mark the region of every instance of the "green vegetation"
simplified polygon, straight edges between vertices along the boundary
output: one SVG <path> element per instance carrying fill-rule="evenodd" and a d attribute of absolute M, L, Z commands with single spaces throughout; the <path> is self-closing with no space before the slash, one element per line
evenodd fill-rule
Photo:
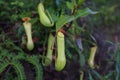
<path fill-rule="evenodd" d="M 119 37 L 120 14 L 119 16 L 120 8 L 119 10 L 120 4 L 120 0 L 109 0 L 111 1 L 105 0 L 0 0 L 0 58 L 0 80 L 58 80 L 120 80 L 120 51 Z M 110 35 L 105 34 L 110 32 Z M 62 35 L 60 37 L 59 33 Z"/>

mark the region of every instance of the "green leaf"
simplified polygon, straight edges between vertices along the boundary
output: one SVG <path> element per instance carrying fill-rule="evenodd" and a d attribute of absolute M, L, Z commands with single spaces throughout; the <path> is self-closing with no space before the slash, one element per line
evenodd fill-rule
<path fill-rule="evenodd" d="M 72 40 L 66 39 L 66 43 L 70 46 L 68 47 L 74 48 L 74 44 L 70 41 Z"/>
<path fill-rule="evenodd" d="M 102 80 L 102 76 L 97 72 L 98 71 L 92 70 L 92 73 L 98 78 L 100 79 L 98 80 Z"/>
<path fill-rule="evenodd" d="M 89 80 L 93 80 L 91 73 L 89 71 Z"/>
<path fill-rule="evenodd" d="M 70 59 L 72 59 L 72 57 L 73 57 L 71 52 L 67 49 L 66 50 L 66 57 Z"/>
<path fill-rule="evenodd" d="M 82 17 L 86 16 L 90 14 L 96 14 L 97 12 L 90 10 L 92 9 L 86 8 L 82 10 L 78 10 L 75 14 L 76 15 L 70 15 L 72 16 L 66 15 L 61 15 L 59 19 L 57 20 L 56 25 L 56 32 L 67 23 L 68 23 L 80 17 Z"/>
<path fill-rule="evenodd" d="M 72 16 L 65 15 L 61 15 L 57 22 L 56 23 L 56 32 L 67 23 L 72 21 L 73 19 L 74 21 L 74 17 Z"/>
<path fill-rule="evenodd" d="M 79 5 L 83 4 L 85 0 L 78 0 L 78 5 Z"/>
<path fill-rule="evenodd" d="M 67 0 L 66 4 L 69 9 L 73 10 L 74 6 L 73 0 L 72 2 L 68 2 Z"/>
<path fill-rule="evenodd" d="M 109 78 L 112 77 L 114 72 L 112 71 L 110 72 L 106 75 L 103 77 L 107 80 L 111 79 Z"/>
<path fill-rule="evenodd" d="M 85 64 L 85 56 L 82 54 L 80 54 L 80 65 L 82 68 Z"/>
<path fill-rule="evenodd" d="M 116 66 L 115 64 L 116 70 L 116 79 L 114 80 L 119 80 L 120 78 L 120 46 L 119 46 L 117 51 L 116 54 Z"/>
<path fill-rule="evenodd" d="M 76 19 L 80 17 L 84 17 L 90 14 L 97 14 L 97 12 L 95 11 L 90 10 L 92 9 L 86 8 L 85 9 L 79 10 L 76 12 L 74 16 L 75 18 Z"/>

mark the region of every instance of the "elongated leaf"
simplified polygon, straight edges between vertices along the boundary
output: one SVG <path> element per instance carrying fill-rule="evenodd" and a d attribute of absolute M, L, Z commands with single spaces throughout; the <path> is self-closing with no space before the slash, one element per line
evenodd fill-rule
<path fill-rule="evenodd" d="M 114 72 L 112 71 L 110 72 L 106 75 L 103 77 L 108 80 L 111 78 L 109 77 L 112 77 Z"/>
<path fill-rule="evenodd" d="M 72 16 L 65 15 L 61 15 L 56 24 L 56 31 L 57 31 L 67 23 L 72 21 L 73 19 L 74 21 L 74 17 Z"/>
<path fill-rule="evenodd" d="M 85 63 L 85 56 L 82 54 L 80 54 L 80 66 L 83 67 L 84 67 Z"/>
<path fill-rule="evenodd" d="M 79 5 L 83 4 L 85 0 L 78 0 L 78 5 Z"/>
<path fill-rule="evenodd" d="M 89 80 L 93 80 L 93 78 L 90 72 L 89 73 Z"/>
<path fill-rule="evenodd" d="M 100 80 L 102 80 L 102 76 L 97 72 L 98 71 L 92 70 L 92 73 Z"/>
<path fill-rule="evenodd" d="M 75 13 L 74 18 L 77 19 L 77 18 L 86 16 L 90 14 L 96 14 L 98 12 L 94 11 L 90 10 L 92 9 L 86 8 L 85 9 L 79 10 Z"/>
<path fill-rule="evenodd" d="M 74 2 L 72 1 L 73 2 L 68 2 L 67 0 L 66 4 L 68 8 L 72 10 L 74 7 Z"/>
<path fill-rule="evenodd" d="M 114 80 L 119 80 L 120 78 L 120 52 L 119 54 L 120 50 L 120 47 L 119 47 L 116 53 L 116 67 L 115 65 L 116 69 L 116 79 Z"/>
<path fill-rule="evenodd" d="M 90 10 L 92 9 L 86 8 L 85 9 L 79 10 L 74 14 L 76 15 L 70 15 L 72 16 L 66 15 L 61 15 L 59 19 L 57 20 L 56 25 L 56 32 L 67 23 L 68 23 L 80 17 L 82 17 L 86 16 L 90 14 L 96 14 L 97 12 Z"/>

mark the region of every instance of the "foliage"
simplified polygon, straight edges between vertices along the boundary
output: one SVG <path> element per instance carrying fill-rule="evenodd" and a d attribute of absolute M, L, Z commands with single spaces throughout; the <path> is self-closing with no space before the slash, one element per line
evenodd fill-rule
<path fill-rule="evenodd" d="M 120 66 L 119 62 L 120 64 L 120 52 L 119 54 L 120 47 L 119 47 L 116 53 L 116 67 L 115 65 L 116 69 L 116 78 L 114 79 L 119 80 L 120 76 L 119 77 L 120 71 L 119 66 Z"/>
<path fill-rule="evenodd" d="M 0 45 L 0 73 L 2 73 L 6 68 L 9 69 L 8 67 L 13 67 L 17 75 L 18 76 L 16 80 L 19 80 L 17 79 L 22 80 L 26 80 L 26 78 L 24 68 L 26 68 L 22 65 L 21 60 L 27 61 L 27 62 L 32 64 L 32 66 L 33 64 L 35 69 L 36 75 L 36 80 L 37 80 L 41 79 L 42 80 L 42 74 L 43 74 L 42 72 L 42 68 L 40 63 L 39 62 L 39 57 L 37 56 L 30 56 L 24 53 L 22 49 L 21 49 L 15 45 L 14 45 L 12 41 L 8 40 L 6 41 L 5 41 L 2 43 L 0 43 L 1 47 Z M 12 50 L 11 48 L 12 46 Z M 15 52 L 17 53 L 14 53 Z"/>
<path fill-rule="evenodd" d="M 94 26 L 114 25 L 118 25 L 120 20 L 119 11 L 119 0 L 114 1 L 114 5 L 112 0 L 111 1 L 105 0 L 93 0 L 89 1 L 85 0 L 34 0 L 0 0 L 0 8 L 1 6 L 0 13 L 1 11 L 0 18 L 0 74 L 6 76 L 5 80 L 8 80 L 13 78 L 15 80 L 19 80 L 17 79 L 24 80 L 29 79 L 26 73 L 27 66 L 26 68 L 25 64 L 28 64 L 26 63 L 33 65 L 28 68 L 32 68 L 31 74 L 35 75 L 36 80 L 46 80 L 50 79 L 52 80 L 57 78 L 57 80 L 107 80 L 114 79 L 118 80 L 120 79 L 119 60 L 120 59 L 119 52 L 120 48 L 112 50 L 110 49 L 112 48 L 116 48 L 116 43 L 108 42 L 101 37 L 99 33 L 94 33 L 94 29 L 93 31 Z M 65 67 L 62 71 L 58 72 L 55 69 L 55 64 L 57 53 L 57 43 L 55 38 L 55 40 L 52 47 L 54 47 L 53 50 L 53 59 L 52 64 L 51 64 L 47 67 L 42 64 L 43 59 L 47 59 L 46 55 L 48 43 L 47 44 L 48 37 L 50 33 L 56 37 L 56 36 L 59 31 L 63 33 L 65 36 L 65 48 L 66 60 L 67 62 Z M 32 51 L 28 51 L 26 48 L 26 37 L 24 29 L 22 23 L 23 25 L 22 18 L 29 17 L 31 18 L 32 30 L 33 41 L 35 45 L 35 47 Z M 45 11 L 49 13 L 50 14 L 55 24 L 53 27 L 47 27 L 40 23 L 39 18 L 37 7 L 39 3 L 40 2 L 44 3 Z M 95 69 L 91 69 L 88 62 L 88 59 L 90 55 L 90 48 L 94 46 L 96 44 L 98 48 L 96 52 L 95 57 L 94 65 Z M 9 69 L 10 67 L 14 68 L 10 70 L 12 71 L 11 73 Z M 88 6 L 89 4 L 87 3 L 92 3 L 92 5 Z M 16 78 L 14 75 L 15 73 L 17 76 Z M 118 43 L 117 46 L 119 46 Z M 84 21 L 85 18 L 85 23 Z"/>

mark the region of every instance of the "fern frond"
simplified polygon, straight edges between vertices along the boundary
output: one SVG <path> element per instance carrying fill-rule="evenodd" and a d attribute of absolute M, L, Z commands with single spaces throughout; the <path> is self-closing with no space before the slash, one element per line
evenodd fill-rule
<path fill-rule="evenodd" d="M 25 56 L 29 56 L 27 55 L 23 52 L 18 52 L 18 55 L 17 55 L 13 57 L 13 61 L 16 60 L 23 60 L 27 57 Z"/>
<path fill-rule="evenodd" d="M 9 64 L 9 62 L 3 62 L 5 63 L 0 63 L 0 73 L 2 73 Z"/>
<path fill-rule="evenodd" d="M 18 76 L 18 79 L 21 80 L 26 80 L 26 78 L 23 66 L 19 61 L 7 62 L 6 60 L 5 62 L 0 64 L 0 73 L 2 73 L 5 69 L 7 66 L 12 65 L 12 66 L 15 70 Z"/>
<path fill-rule="evenodd" d="M 38 55 L 34 56 L 36 55 L 32 56 L 29 55 L 24 53 L 24 51 L 20 48 L 14 45 L 14 43 L 10 41 L 7 41 L 3 43 L 4 44 L 0 46 L 0 73 L 2 73 L 4 71 L 7 66 L 11 65 L 15 70 L 17 74 L 19 80 L 26 80 L 25 71 L 24 72 L 24 67 L 20 62 L 20 60 L 24 60 L 30 63 L 34 66 L 36 74 L 36 80 L 42 80 L 43 74 L 43 70 L 41 64 L 40 64 Z M 6 46 L 5 47 L 5 48 L 2 47 Z M 17 53 L 18 54 L 15 53 L 16 51 Z M 11 48 L 12 46 L 12 50 Z"/>
<path fill-rule="evenodd" d="M 10 63 L 15 70 L 18 76 L 18 79 L 21 80 L 26 80 L 26 78 L 23 65 L 18 61 L 14 61 Z"/>
<path fill-rule="evenodd" d="M 39 62 L 39 57 L 34 55 L 35 56 L 27 57 L 27 61 L 33 65 L 34 65 L 34 66 L 36 73 L 36 80 L 42 80 L 43 74 L 43 70 L 41 64 Z"/>

